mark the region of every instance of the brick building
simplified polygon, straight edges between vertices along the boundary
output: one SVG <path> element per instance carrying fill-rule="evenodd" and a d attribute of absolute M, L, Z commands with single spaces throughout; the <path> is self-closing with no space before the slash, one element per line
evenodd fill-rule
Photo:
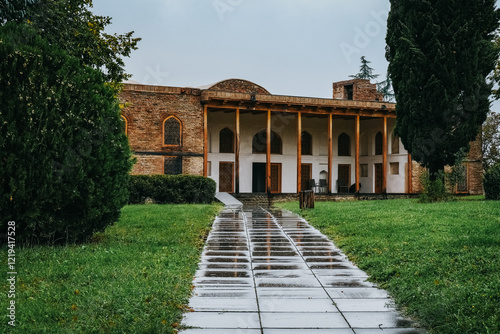
<path fill-rule="evenodd" d="M 394 103 L 384 102 L 375 85 L 366 80 L 357 79 L 333 83 L 333 99 L 273 95 L 261 86 L 245 80 L 229 79 L 209 86 L 198 88 L 169 87 L 134 84 L 126 84 L 120 98 L 126 106 L 122 114 L 131 146 L 137 159 L 132 174 L 188 174 L 209 176 L 217 182 L 218 191 L 241 193 L 271 192 L 276 193 L 295 193 L 313 186 L 317 192 L 344 193 L 360 186 L 360 193 L 414 193 L 420 191 L 419 177 L 421 169 L 405 150 L 398 137 L 393 134 L 396 116 Z M 467 174 L 464 182 L 456 187 L 458 192 L 474 194 L 482 193 L 481 145 L 479 140 L 471 144 L 471 152 L 466 163 Z"/>

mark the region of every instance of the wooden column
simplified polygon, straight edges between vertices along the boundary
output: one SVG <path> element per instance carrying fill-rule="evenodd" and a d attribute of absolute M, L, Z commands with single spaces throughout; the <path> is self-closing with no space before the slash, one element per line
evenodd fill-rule
<path fill-rule="evenodd" d="M 240 176 L 239 178 L 240 170 L 239 165 L 240 147 L 240 108 L 236 108 L 236 113 L 235 122 L 236 120 L 235 129 L 235 193 L 239 194 L 239 186 Z"/>
<path fill-rule="evenodd" d="M 356 114 L 355 127 L 355 143 L 356 141 L 355 148 L 355 186 L 356 192 L 359 191 L 360 168 L 359 164 L 360 156 L 360 116 Z"/>
<path fill-rule="evenodd" d="M 266 192 L 270 193 L 271 189 L 271 110 L 269 109 L 267 113 L 267 117 L 266 138 Z"/>
<path fill-rule="evenodd" d="M 407 170 L 408 176 L 408 193 L 411 194 L 412 192 L 412 160 L 411 155 L 412 154 L 408 153 L 408 166 Z"/>
<path fill-rule="evenodd" d="M 298 112 L 297 119 L 297 190 L 298 194 L 302 189 L 301 188 L 302 173 L 301 166 L 302 155 L 301 150 L 302 152 L 301 145 L 302 121 L 301 120 L 301 112 Z"/>
<path fill-rule="evenodd" d="M 333 135 L 332 131 L 333 115 L 329 113 L 328 130 L 328 178 L 327 182 L 328 190 L 327 188 L 328 193 L 332 193 L 332 189 L 333 181 L 332 183 L 333 165 L 333 152 L 332 154 L 333 146 Z"/>
<path fill-rule="evenodd" d="M 387 154 L 388 150 L 387 143 L 388 145 L 387 134 L 387 117 L 384 117 L 383 120 L 383 169 L 382 188 L 382 192 L 385 193 L 387 192 Z"/>
<path fill-rule="evenodd" d="M 203 176 L 207 178 L 208 172 L 208 114 L 207 105 L 204 105 L 204 109 L 203 113 L 204 117 L 204 133 L 203 137 L 204 143 L 204 153 L 203 172 Z"/>

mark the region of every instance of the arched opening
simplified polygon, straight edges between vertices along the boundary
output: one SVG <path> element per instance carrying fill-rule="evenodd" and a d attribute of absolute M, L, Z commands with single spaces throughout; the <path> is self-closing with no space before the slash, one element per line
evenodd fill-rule
<path fill-rule="evenodd" d="M 307 132 L 308 131 L 303 131 L 301 134 L 301 154 L 304 155 L 312 155 L 313 151 L 312 146 L 312 135 Z"/>
<path fill-rule="evenodd" d="M 122 123 L 122 130 L 127 136 L 128 132 L 128 123 L 126 118 L 122 115 L 120 115 L 120 116 Z"/>
<path fill-rule="evenodd" d="M 223 129 L 222 129 L 219 134 L 219 153 L 234 153 L 235 149 L 234 140 L 234 132 L 228 128 L 227 127 Z"/>
<path fill-rule="evenodd" d="M 345 133 L 343 133 L 339 135 L 338 140 L 338 155 L 341 156 L 351 156 L 351 147 L 350 136 Z"/>
<path fill-rule="evenodd" d="M 383 136 L 381 132 L 380 131 L 376 134 L 375 139 L 375 155 L 382 155 L 383 153 Z"/>
<path fill-rule="evenodd" d="M 264 129 L 254 135 L 252 142 L 252 154 L 265 154 L 267 151 L 267 131 Z M 282 154 L 282 141 L 279 135 L 273 131 L 271 131 L 271 154 Z"/>
<path fill-rule="evenodd" d="M 166 118 L 164 122 L 163 128 L 164 134 L 164 146 L 181 146 L 182 140 L 182 136 L 181 134 L 182 130 L 182 126 L 180 120 L 173 116 L 169 116 L 171 117 Z"/>

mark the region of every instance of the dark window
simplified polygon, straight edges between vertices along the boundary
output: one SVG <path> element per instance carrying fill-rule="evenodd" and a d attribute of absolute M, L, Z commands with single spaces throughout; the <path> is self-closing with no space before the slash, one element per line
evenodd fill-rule
<path fill-rule="evenodd" d="M 301 151 L 302 155 L 312 155 L 312 135 L 305 131 L 303 131 L 301 135 Z"/>
<path fill-rule="evenodd" d="M 165 157 L 164 164 L 164 174 L 169 175 L 175 175 L 182 174 L 182 157 Z"/>
<path fill-rule="evenodd" d="M 382 155 L 383 153 L 383 136 L 381 132 L 378 132 L 375 137 L 375 155 Z"/>
<path fill-rule="evenodd" d="M 219 138 L 219 153 L 234 153 L 234 135 L 233 131 L 227 128 L 225 128 L 220 131 Z"/>
<path fill-rule="evenodd" d="M 343 87 L 345 88 L 344 89 L 345 99 L 349 100 L 353 100 L 353 85 L 347 85 Z"/>
<path fill-rule="evenodd" d="M 267 144 L 267 134 L 266 130 L 263 130 L 254 135 L 252 143 L 252 153 L 257 154 L 265 154 L 267 151 L 266 142 Z M 272 131 L 271 134 L 271 154 L 282 154 L 282 141 L 280 137 L 276 133 Z"/>
<path fill-rule="evenodd" d="M 164 125 L 164 145 L 168 145 L 179 146 L 181 145 L 181 124 L 179 120 L 174 117 L 170 117 L 165 120 Z"/>
<path fill-rule="evenodd" d="M 341 156 L 350 156 L 351 154 L 351 147 L 350 138 L 347 134 L 343 133 L 339 135 L 338 140 L 338 155 Z"/>

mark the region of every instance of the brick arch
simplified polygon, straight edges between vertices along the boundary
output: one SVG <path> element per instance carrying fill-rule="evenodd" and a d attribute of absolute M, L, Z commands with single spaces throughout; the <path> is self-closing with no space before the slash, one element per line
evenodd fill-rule
<path fill-rule="evenodd" d="M 163 146 L 182 146 L 182 123 L 180 119 L 175 116 L 168 116 L 164 119 L 162 128 L 163 134 Z"/>
<path fill-rule="evenodd" d="M 124 127 L 123 129 L 125 134 L 128 135 L 128 121 L 127 117 L 126 117 L 122 114 L 121 113 L 120 117 L 123 123 L 123 127 Z"/>
<path fill-rule="evenodd" d="M 214 84 L 207 88 L 208 90 L 223 91 L 239 93 L 262 94 L 270 95 L 269 91 L 261 86 L 249 81 L 241 79 L 227 79 Z"/>

